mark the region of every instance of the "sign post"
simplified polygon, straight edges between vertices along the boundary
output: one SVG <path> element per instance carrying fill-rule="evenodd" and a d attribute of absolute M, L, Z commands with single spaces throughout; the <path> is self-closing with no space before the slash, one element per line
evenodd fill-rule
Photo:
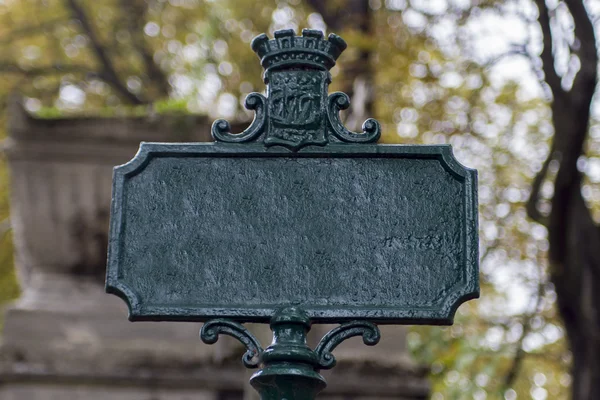
<path fill-rule="evenodd" d="M 375 119 L 368 119 L 359 133 L 348 131 L 342 124 L 338 113 L 349 106 L 348 96 L 340 92 L 328 95 L 331 69 L 347 44 L 333 33 L 326 40 L 320 31 L 304 30 L 299 37 L 291 30 L 282 30 L 270 41 L 264 33 L 251 42 L 265 70 L 266 96 L 253 92 L 246 98 L 246 107 L 256 113 L 253 123 L 242 133 L 232 134 L 228 122 L 218 119 L 211 127 L 215 143 L 142 143 L 136 158 L 114 170 L 106 291 L 126 300 L 131 321 L 205 321 L 199 337 L 206 343 L 215 343 L 221 333 L 237 338 L 247 347 L 242 361 L 249 368 L 261 367 L 250 380 L 264 400 L 310 400 L 327 385 L 318 370 L 334 367 L 333 349 L 346 338 L 362 335 L 365 345 L 375 345 L 381 336 L 376 324 L 450 324 L 460 303 L 478 297 L 477 174 L 456 161 L 449 145 L 421 146 L 377 145 L 381 127 Z M 270 322 L 274 342 L 263 350 L 258 340 L 242 325 L 246 322 Z M 306 335 L 312 323 L 340 323 L 312 350 L 306 345 Z"/>

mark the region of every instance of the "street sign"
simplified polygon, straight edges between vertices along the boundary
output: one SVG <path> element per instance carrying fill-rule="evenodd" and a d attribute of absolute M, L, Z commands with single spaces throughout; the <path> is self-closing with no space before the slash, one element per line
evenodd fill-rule
<path fill-rule="evenodd" d="M 450 324 L 460 303 L 478 296 L 477 174 L 456 161 L 448 145 L 426 146 L 377 145 L 381 127 L 375 119 L 367 119 L 360 134 L 345 129 L 338 114 L 349 106 L 349 97 L 342 93 L 328 95 L 329 71 L 347 44 L 334 33 L 325 40 L 321 31 L 304 30 L 301 37 L 287 30 L 276 32 L 273 41 L 262 34 L 251 43 L 265 70 L 266 96 L 254 92 L 246 98 L 246 107 L 256 112 L 253 123 L 241 134 L 233 134 L 227 121 L 217 119 L 211 129 L 216 142 L 175 144 L 143 143 L 133 161 L 114 169 L 114 174 L 106 289 L 127 301 L 131 320 L 205 321 L 199 336 L 207 344 L 215 343 L 221 333 L 237 338 L 247 348 L 242 361 L 248 368 L 261 367 L 249 380 L 264 400 L 312 400 L 327 384 L 318 371 L 335 366 L 334 348 L 347 338 L 360 335 L 367 346 L 377 344 L 381 334 L 375 323 L 398 324 Z M 273 332 L 273 343 L 263 350 L 259 342 L 240 322 L 268 322 Z M 306 333 L 313 323 L 338 322 L 342 323 L 324 336 L 313 351 L 306 345 Z"/>
<path fill-rule="evenodd" d="M 388 324 L 451 324 L 456 308 L 463 302 L 478 296 L 477 174 L 455 160 L 450 146 L 376 145 L 381 125 L 373 119 L 366 120 L 361 133 L 350 132 L 341 124 L 338 113 L 350 103 L 345 93 L 326 94 L 331 78 L 329 71 L 346 44 L 335 34 L 324 40 L 321 32 L 305 30 L 300 37 L 289 31 L 278 31 L 273 41 L 261 34 L 252 44 L 266 70 L 267 95 L 249 94 L 245 105 L 257 113 L 250 127 L 241 134 L 231 134 L 226 120 L 215 121 L 212 132 L 216 142 L 172 144 L 143 143 L 133 161 L 115 168 L 106 290 L 122 297 L 129 306 L 131 320 L 207 321 L 216 317 L 242 322 L 268 322 L 281 307 L 297 307 L 305 311 L 312 322 L 340 322 L 359 319 Z"/>

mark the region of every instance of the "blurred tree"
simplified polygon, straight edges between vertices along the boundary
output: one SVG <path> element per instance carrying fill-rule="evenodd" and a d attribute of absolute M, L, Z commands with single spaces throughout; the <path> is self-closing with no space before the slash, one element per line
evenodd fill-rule
<path fill-rule="evenodd" d="M 346 125 L 356 128 L 373 113 L 383 123 L 385 143 L 453 143 L 457 158 L 480 172 L 480 200 L 482 300 L 460 308 L 453 328 L 414 328 L 408 338 L 417 360 L 432 364 L 433 399 L 535 398 L 566 398 L 570 386 L 576 399 L 596 398 L 599 383 L 597 330 L 600 323 L 597 310 L 598 256 L 593 244 L 598 235 L 595 222 L 600 216 L 600 190 L 591 184 L 600 181 L 600 134 L 590 110 L 596 79 L 596 47 L 590 12 L 580 0 L 557 1 L 547 5 L 541 0 L 410 1 L 406 0 L 281 0 L 277 1 L 237 0 L 206 1 L 194 0 L 6 0 L 0 3 L 0 103 L 15 89 L 23 95 L 26 108 L 41 117 L 91 112 L 110 115 L 162 112 L 190 112 L 241 119 L 252 117 L 239 106 L 248 92 L 262 90 L 261 68 L 248 44 L 255 35 L 284 28 L 311 28 L 334 31 L 349 41 L 349 47 L 331 73 L 337 75 L 331 90 L 342 90 L 354 96 Z M 0 224 L 3 237 L 0 265 L 0 301 L 16 296 L 14 277 L 8 270 L 12 262 L 7 221 Z M 5 172 L 2 168 L 0 216 L 4 222 L 8 216 Z M 557 299 L 573 352 L 568 353 L 563 328 L 554 307 Z M 500 41 L 488 32 L 498 28 Z M 588 157 L 582 158 L 587 137 Z M 516 57 L 529 62 L 515 65 Z M 565 371 L 572 366 L 573 380 Z"/>
<path fill-rule="evenodd" d="M 569 0 L 548 4 L 543 0 L 535 0 L 539 10 L 538 20 L 544 38 L 541 59 L 545 82 L 551 93 L 552 123 L 554 127 L 554 135 L 549 153 L 534 181 L 527 207 L 528 215 L 548 229 L 550 278 L 555 287 L 558 305 L 564 323 L 572 355 L 573 399 L 591 399 L 600 397 L 600 246 L 600 231 L 582 192 L 584 178 L 582 161 L 591 124 L 592 103 L 597 84 L 598 52 L 593 19 L 582 0 Z M 551 206 L 547 212 L 539 206 L 542 201 L 542 186 L 547 182 L 553 186 L 553 195 L 545 201 Z M 554 56 L 562 50 L 567 53 L 562 57 L 568 57 L 568 68 L 560 74 L 556 64 L 560 61 Z M 560 16 L 565 19 L 570 17 L 569 23 L 565 25 Z"/>
<path fill-rule="evenodd" d="M 374 80 L 375 72 L 371 58 L 373 51 L 372 37 L 374 33 L 373 26 L 374 20 L 369 2 L 362 0 L 342 0 L 325 2 L 318 0 L 309 0 L 307 3 L 320 14 L 329 30 L 337 33 L 353 42 L 354 46 L 347 50 L 351 57 L 346 56 L 343 66 L 343 74 L 340 78 L 340 90 L 348 94 L 352 99 L 352 103 L 346 119 L 346 126 L 351 130 L 359 131 L 363 121 L 373 114 L 374 94 Z"/>

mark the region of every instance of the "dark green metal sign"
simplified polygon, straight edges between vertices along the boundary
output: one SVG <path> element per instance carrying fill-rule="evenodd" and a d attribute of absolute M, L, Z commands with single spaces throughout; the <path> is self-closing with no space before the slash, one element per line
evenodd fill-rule
<path fill-rule="evenodd" d="M 241 321 L 269 321 L 277 309 L 288 306 L 302 308 L 313 322 L 330 322 L 360 319 L 381 323 L 450 324 L 455 310 L 462 302 L 478 296 L 478 257 L 476 172 L 457 163 L 449 146 L 374 145 L 380 134 L 379 122 L 367 119 L 360 134 L 344 129 L 337 115 L 350 104 L 345 93 L 327 94 L 331 68 L 346 45 L 342 39 L 332 34 L 326 41 L 320 32 L 305 30 L 299 38 L 291 31 L 278 31 L 272 41 L 262 34 L 251 44 L 264 65 L 267 96 L 255 93 L 248 96 L 245 104 L 257 114 L 250 127 L 240 134 L 231 134 L 227 121 L 215 121 L 212 133 L 217 143 L 161 144 L 144 142 L 134 160 L 115 169 L 107 281 L 107 290 L 124 298 L 129 305 L 131 320 L 163 320 L 206 321 L 215 317 Z"/>
<path fill-rule="evenodd" d="M 317 371 L 335 366 L 334 348 L 346 338 L 361 335 L 365 344 L 376 345 L 381 335 L 375 323 L 451 324 L 456 308 L 464 301 L 478 296 L 477 173 L 457 163 L 449 146 L 407 146 L 374 144 L 380 136 L 380 124 L 371 118 L 365 122 L 361 134 L 348 131 L 339 120 L 339 111 L 349 106 L 349 98 L 343 93 L 327 94 L 331 68 L 347 44 L 333 33 L 326 41 L 320 31 L 305 30 L 299 38 L 290 30 L 276 32 L 274 41 L 261 34 L 251 43 L 265 69 L 266 97 L 255 92 L 246 98 L 246 107 L 257 113 L 248 130 L 233 135 L 227 122 L 221 119 L 212 124 L 213 144 L 167 144 L 145 143 L 132 161 L 115 169 L 106 288 L 129 303 L 131 320 L 205 321 L 199 337 L 206 343 L 215 343 L 221 333 L 238 338 L 247 349 L 242 360 L 247 367 L 262 367 L 249 380 L 264 400 L 312 400 L 327 383 Z M 239 322 L 270 322 L 274 342 L 264 350 L 256 338 Z M 305 343 L 312 322 L 345 322 L 325 335 L 313 351 Z"/>

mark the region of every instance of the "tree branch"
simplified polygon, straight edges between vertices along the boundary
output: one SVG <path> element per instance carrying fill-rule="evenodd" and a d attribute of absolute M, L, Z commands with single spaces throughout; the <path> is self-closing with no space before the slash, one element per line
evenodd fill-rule
<path fill-rule="evenodd" d="M 548 219 L 539 211 L 538 207 L 539 197 L 542 185 L 547 175 L 550 162 L 554 159 L 554 150 L 552 147 L 546 159 L 543 164 L 541 170 L 537 174 L 533 180 L 530 194 L 525 206 L 527 214 L 532 220 L 545 226 L 548 227 Z"/>
<path fill-rule="evenodd" d="M 522 333 L 517 343 L 517 349 L 511 366 L 504 380 L 504 388 L 507 389 L 511 387 L 518 374 L 526 353 L 523 347 L 524 341 L 531 331 L 531 322 L 534 317 L 539 314 L 545 290 L 546 282 L 541 276 L 540 281 L 538 285 L 535 304 L 532 312 L 524 317 Z"/>
<path fill-rule="evenodd" d="M 119 94 L 133 104 L 136 105 L 144 104 L 145 102 L 128 90 L 124 83 L 120 79 L 113 64 L 108 55 L 104 47 L 95 33 L 93 28 L 82 7 L 78 4 L 77 0 L 66 0 L 67 5 L 70 10 L 74 18 L 80 21 L 82 27 L 85 33 L 91 41 L 93 50 L 102 68 L 99 76 L 115 89 Z"/>
<path fill-rule="evenodd" d="M 561 78 L 557 73 L 554 66 L 555 62 L 552 47 L 552 34 L 550 26 L 550 19 L 549 10 L 544 0 L 534 0 L 539 10 L 538 22 L 542 31 L 543 41 L 543 48 L 540 56 L 542 60 L 542 66 L 546 82 L 549 86 L 553 94 L 554 99 L 557 100 L 565 95 L 561 84 Z"/>
<path fill-rule="evenodd" d="M 54 27 L 59 23 L 64 22 L 69 18 L 65 16 L 53 18 L 36 25 L 25 26 L 20 28 L 11 30 L 9 34 L 4 38 L 0 40 L 0 44 L 7 44 L 13 42 L 17 38 L 21 38 L 38 33 L 39 33 L 45 29 Z"/>
<path fill-rule="evenodd" d="M 82 65 L 58 64 L 54 64 L 43 66 L 28 68 L 24 68 L 15 63 L 7 62 L 0 62 L 0 73 L 5 73 L 20 74 L 29 77 L 33 77 L 42 75 L 46 75 L 70 73 L 85 73 L 87 74 L 98 75 L 98 73 L 91 70 L 88 66 Z"/>
<path fill-rule="evenodd" d="M 374 99 L 374 86 L 371 60 L 372 50 L 367 48 L 359 48 L 351 60 L 347 59 L 342 71 L 344 78 L 341 91 L 346 93 L 353 101 L 345 122 L 349 129 L 353 130 L 360 129 L 363 121 L 373 113 Z M 306 0 L 320 14 L 330 30 L 336 31 L 353 30 L 369 37 L 373 35 L 372 28 L 373 19 L 369 3 L 365 0 L 346 0 L 342 2 L 337 2 L 335 8 L 333 3 L 320 0 Z"/>
<path fill-rule="evenodd" d="M 484 68 L 488 69 L 493 67 L 500 62 L 509 57 L 516 56 L 521 56 L 525 57 L 531 61 L 531 55 L 527 51 L 525 45 L 516 45 L 516 44 L 512 46 L 512 49 L 504 53 L 500 54 L 495 57 L 491 59 L 486 61 L 484 65 L 483 64 Z"/>
<path fill-rule="evenodd" d="M 366 0 L 347 0 L 343 2 L 343 5 L 321 0 L 307 0 L 308 5 L 321 15 L 325 23 L 330 30 L 339 32 L 344 29 L 356 29 L 363 32 L 367 32 L 369 23 L 370 16 L 368 16 L 370 8 Z"/>
<path fill-rule="evenodd" d="M 581 66 L 574 80 L 571 92 L 573 93 L 572 97 L 577 107 L 589 107 L 593 97 L 597 80 L 598 56 L 596 45 L 596 41 L 593 23 L 582 0 L 564 0 L 572 16 L 575 23 L 575 34 L 580 44 L 579 48 L 573 52 L 579 57 Z"/>
<path fill-rule="evenodd" d="M 148 47 L 143 32 L 143 16 L 146 11 L 145 1 L 137 0 L 121 0 L 120 5 L 127 23 L 128 30 L 132 39 L 132 44 L 136 51 L 140 54 L 144 67 L 149 79 L 157 88 L 161 97 L 168 97 L 170 90 L 170 85 L 165 74 L 154 61 L 152 51 Z"/>
<path fill-rule="evenodd" d="M 321 15 L 326 25 L 332 30 L 337 30 L 338 28 L 335 18 L 331 15 L 331 11 L 329 6 L 328 6 L 326 1 L 318 0 L 307 0 L 307 2 L 315 11 Z"/>

